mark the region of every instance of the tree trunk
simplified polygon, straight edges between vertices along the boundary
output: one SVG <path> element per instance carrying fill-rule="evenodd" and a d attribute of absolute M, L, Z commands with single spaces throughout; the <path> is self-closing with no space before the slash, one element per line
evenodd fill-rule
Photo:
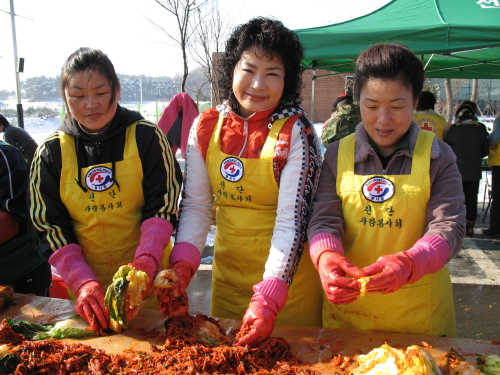
<path fill-rule="evenodd" d="M 183 74 L 181 84 L 181 92 L 186 92 L 185 89 L 185 87 L 188 75 L 189 75 L 189 71 L 187 59 L 186 47 L 185 46 L 182 48 L 183 60 Z"/>
<path fill-rule="evenodd" d="M 444 82 L 446 97 L 446 106 L 445 117 L 448 123 L 452 123 L 453 115 L 453 98 L 451 84 L 451 79 L 445 77 Z"/>
<path fill-rule="evenodd" d="M 473 79 L 472 82 L 472 87 L 471 98 L 470 100 L 476 103 L 477 103 L 478 99 L 478 79 Z"/>

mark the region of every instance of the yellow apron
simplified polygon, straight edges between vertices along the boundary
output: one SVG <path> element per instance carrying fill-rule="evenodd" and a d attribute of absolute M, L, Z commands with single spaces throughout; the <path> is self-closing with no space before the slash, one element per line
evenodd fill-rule
<path fill-rule="evenodd" d="M 120 266 L 128 264 L 134 260 L 135 251 L 139 243 L 142 211 L 145 202 L 142 186 L 143 177 L 142 164 L 138 151 L 135 137 L 136 123 L 127 128 L 123 160 L 115 163 L 115 172 L 119 187 L 112 180 L 112 167 L 110 163 L 78 169 L 74 137 L 59 131 L 62 163 L 60 192 L 62 201 L 68 210 L 71 217 L 74 232 L 83 250 L 84 258 L 99 280 L 105 291 L 110 284 L 113 276 Z M 166 248 L 162 263 L 162 268 L 167 268 L 171 242 Z M 82 190 L 75 181 L 81 174 L 81 181 L 87 192 Z M 146 306 L 153 307 L 154 302 Z"/>
<path fill-rule="evenodd" d="M 253 285 L 262 281 L 275 224 L 279 190 L 273 171 L 273 154 L 279 132 L 287 119 L 279 120 L 273 123 L 259 159 L 243 159 L 220 152 L 220 134 L 224 120 L 222 115 L 212 135 L 207 154 L 207 166 L 217 209 L 217 223 L 212 278 L 211 316 L 241 320 L 244 315 L 253 294 Z M 314 268 L 306 245 L 289 291 L 287 303 L 277 316 L 277 323 L 307 326 L 321 326 L 322 291 L 318 273 Z"/>
<path fill-rule="evenodd" d="M 374 263 L 382 255 L 392 254 L 409 249 L 423 236 L 426 224 L 427 206 L 430 196 L 430 156 L 434 135 L 430 132 L 420 130 L 413 155 L 411 175 L 373 175 L 363 176 L 354 174 L 355 139 L 353 135 L 341 140 L 338 153 L 338 174 L 336 186 L 338 194 L 342 201 L 342 210 L 345 222 L 345 233 L 342 240 L 346 256 L 352 263 L 361 268 Z M 324 297 L 323 312 L 324 326 L 336 328 L 385 331 L 452 337 L 456 336 L 455 316 L 451 281 L 447 265 L 439 271 L 433 274 L 424 276 L 416 282 L 405 286 L 396 292 L 383 295 L 379 293 L 369 293 L 362 299 L 347 305 L 333 305 Z"/>
<path fill-rule="evenodd" d="M 413 118 L 421 129 L 433 132 L 439 140 L 444 140 L 445 133 L 447 125 L 446 120 L 442 116 L 435 114 L 430 113 L 426 114 L 414 114 Z"/>
<path fill-rule="evenodd" d="M 487 161 L 489 166 L 496 166 L 500 165 L 500 142 L 491 146 L 490 149 Z"/>

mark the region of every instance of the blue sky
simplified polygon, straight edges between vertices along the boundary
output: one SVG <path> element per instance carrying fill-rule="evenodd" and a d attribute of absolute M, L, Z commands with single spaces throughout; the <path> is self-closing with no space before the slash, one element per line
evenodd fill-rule
<path fill-rule="evenodd" d="M 173 47 L 165 35 L 155 29 L 151 24 L 150 19 L 166 28 L 171 24 L 174 31 L 174 18 L 153 0 L 13 0 L 15 13 L 20 16 L 15 18 L 16 35 L 18 56 L 25 59 L 24 72 L 19 75 L 21 81 L 31 77 L 44 75 L 51 77 L 58 76 L 62 65 L 67 56 L 82 46 L 98 48 L 106 52 L 113 62 L 118 73 L 125 74 L 157 76 L 161 75 L 172 76 L 182 71 L 182 57 L 178 48 Z M 272 16 L 280 20 L 291 29 L 307 28 L 340 22 L 367 14 L 386 4 L 391 0 L 310 0 L 300 3 L 302 8 L 297 7 L 295 2 L 288 0 L 219 0 L 219 10 L 233 27 L 255 16 Z M 12 90 L 16 88 L 11 18 L 10 13 L 10 0 L 0 0 L 0 89 Z"/>

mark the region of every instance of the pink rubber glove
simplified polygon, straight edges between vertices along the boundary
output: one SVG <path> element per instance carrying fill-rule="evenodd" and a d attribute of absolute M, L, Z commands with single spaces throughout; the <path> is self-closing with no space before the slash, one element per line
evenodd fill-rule
<path fill-rule="evenodd" d="M 367 284 L 367 290 L 370 292 L 378 292 L 384 294 L 391 293 L 396 291 L 406 284 L 410 284 L 418 280 L 423 276 L 427 274 L 431 274 L 438 271 L 447 263 L 449 255 L 449 246 L 446 240 L 439 236 L 434 235 L 432 236 L 426 236 L 417 241 L 411 249 L 394 254 L 380 257 L 375 263 L 363 269 L 371 277 Z"/>
<path fill-rule="evenodd" d="M 284 282 L 277 278 L 267 278 L 254 286 L 254 294 L 243 318 L 242 325 L 236 337 L 235 346 L 246 345 L 257 345 L 271 335 L 274 328 L 277 314 L 285 305 L 288 297 L 288 287 Z"/>
<path fill-rule="evenodd" d="M 104 300 L 105 293 L 97 278 L 84 259 L 81 246 L 74 244 L 68 244 L 53 253 L 49 259 L 49 263 L 56 268 L 58 272 L 69 288 L 76 295 L 76 305 L 75 310 L 82 318 L 88 322 L 93 331 L 102 334 L 103 330 L 108 328 L 109 314 L 105 307 Z"/>
<path fill-rule="evenodd" d="M 349 262 L 344 255 L 344 250 L 341 242 L 334 236 L 328 233 L 318 233 L 312 237 L 309 243 L 310 245 L 309 249 L 312 261 L 319 273 L 323 288 L 329 301 L 336 304 L 347 304 L 356 301 L 357 297 L 360 293 L 361 285 L 358 281 L 345 276 L 349 275 L 355 278 L 366 277 L 364 272 Z"/>
<path fill-rule="evenodd" d="M 141 225 L 141 235 L 139 245 L 135 253 L 134 261 L 128 264 L 138 270 L 144 271 L 149 276 L 149 281 L 147 285 L 147 289 L 143 292 L 143 299 L 151 287 L 155 278 L 163 257 L 165 248 L 170 241 L 173 230 L 172 224 L 168 220 L 161 218 L 153 217 L 144 221 Z"/>

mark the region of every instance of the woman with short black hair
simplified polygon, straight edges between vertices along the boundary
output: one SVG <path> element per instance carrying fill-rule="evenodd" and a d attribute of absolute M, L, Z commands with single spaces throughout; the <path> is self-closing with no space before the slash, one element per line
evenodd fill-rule
<path fill-rule="evenodd" d="M 325 293 L 323 308 L 323 323 L 325 327 L 352 329 L 390 331 L 420 334 L 454 336 L 456 332 L 451 279 L 446 264 L 460 250 L 464 232 L 464 216 L 463 193 L 460 187 L 460 177 L 453 152 L 449 146 L 435 138 L 433 133 L 420 130 L 412 118 L 423 85 L 424 73 L 420 60 L 405 46 L 393 43 L 376 45 L 363 52 L 357 59 L 355 78 L 355 91 L 361 112 L 361 122 L 355 133 L 327 146 L 308 231 L 311 258 L 319 273 Z"/>

